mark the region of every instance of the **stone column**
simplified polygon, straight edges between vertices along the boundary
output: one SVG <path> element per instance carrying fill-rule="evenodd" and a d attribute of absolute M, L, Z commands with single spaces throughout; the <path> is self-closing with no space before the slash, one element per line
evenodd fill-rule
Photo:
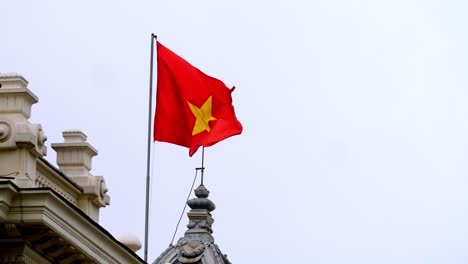
<path fill-rule="evenodd" d="M 99 209 L 109 204 L 110 198 L 107 194 L 107 190 L 103 176 L 94 176 L 89 172 L 92 168 L 92 158 L 98 154 L 97 150 L 87 142 L 87 136 L 79 130 L 69 130 L 63 132 L 64 142 L 62 143 L 53 143 L 52 147 L 57 153 L 57 163 L 59 169 L 83 188 L 83 192 L 78 199 L 78 205 L 80 209 L 97 222 L 99 221 Z"/>

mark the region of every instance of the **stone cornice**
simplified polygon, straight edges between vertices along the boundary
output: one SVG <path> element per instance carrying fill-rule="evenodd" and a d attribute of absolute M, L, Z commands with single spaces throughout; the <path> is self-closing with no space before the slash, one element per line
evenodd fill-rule
<path fill-rule="evenodd" d="M 9 207 L 8 215 L 0 215 L 0 221 L 2 222 L 15 224 L 22 227 L 33 226 L 41 226 L 46 228 L 61 238 L 69 245 L 77 249 L 88 258 L 92 259 L 97 263 L 145 263 L 141 258 L 125 246 L 116 240 L 113 236 L 74 205 L 52 189 L 48 188 L 20 188 L 10 181 L 0 182 L 0 201 Z M 8 199 L 7 194 L 13 197 Z"/>
<path fill-rule="evenodd" d="M 83 188 L 67 176 L 61 171 L 55 167 L 49 162 L 45 159 L 40 157 L 37 161 L 38 167 L 44 168 L 46 170 L 51 174 L 56 177 L 60 179 L 60 181 L 63 181 L 66 185 L 71 187 L 81 192 L 83 191 Z"/>

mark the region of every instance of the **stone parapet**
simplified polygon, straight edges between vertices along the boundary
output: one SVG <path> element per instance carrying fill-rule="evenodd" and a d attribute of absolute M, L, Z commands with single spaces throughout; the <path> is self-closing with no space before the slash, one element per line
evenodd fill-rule
<path fill-rule="evenodd" d="M 55 169 L 52 165 L 46 162 L 43 158 L 47 153 L 47 148 L 45 144 L 47 138 L 40 124 L 33 124 L 29 121 L 32 105 L 38 102 L 38 97 L 28 89 L 28 81 L 20 75 L 15 73 L 0 74 L 0 177 L 9 179 L 22 188 L 39 188 L 46 187 L 54 190 L 79 208 L 98 223 L 99 217 L 99 208 L 104 207 L 109 204 L 110 200 L 103 176 L 94 176 L 89 172 L 92 168 L 92 158 L 97 155 L 98 151 L 86 141 L 87 137 L 84 133 L 78 130 L 63 131 L 64 142 L 52 144 L 52 148 L 57 151 L 57 162 L 59 170 Z"/>
<path fill-rule="evenodd" d="M 83 263 L 87 264 L 94 263 L 110 264 L 117 263 L 147 263 L 131 250 L 137 250 L 138 244 L 136 239 L 125 239 L 126 244 L 122 244 L 98 224 L 100 208 L 107 206 L 110 202 L 104 177 L 91 175 L 92 159 L 98 152 L 87 140 L 87 136 L 79 130 L 68 130 L 63 132 L 64 142 L 51 145 L 56 150 L 58 168 L 47 161 L 44 157 L 47 153 L 46 137 L 40 124 L 33 124 L 29 121 L 32 105 L 38 102 L 38 97 L 28 89 L 28 81 L 20 75 L 15 73 L 0 74 L 0 263 L 39 263 L 43 264 L 54 263 L 72 264 Z"/>

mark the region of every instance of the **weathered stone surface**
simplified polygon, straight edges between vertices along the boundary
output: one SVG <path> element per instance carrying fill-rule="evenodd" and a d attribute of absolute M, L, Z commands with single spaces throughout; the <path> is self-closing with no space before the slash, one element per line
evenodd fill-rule
<path fill-rule="evenodd" d="M 214 242 L 212 227 L 214 220 L 210 212 L 216 208 L 214 203 L 208 199 L 209 192 L 202 184 L 194 191 L 197 198 L 191 199 L 187 203 L 191 209 L 188 213 L 189 222 L 184 236 L 180 238 L 176 245 L 172 245 L 161 254 L 152 264 L 230 264 L 227 256 L 222 253 L 219 248 Z"/>
<path fill-rule="evenodd" d="M 64 142 L 51 145 L 57 152 L 59 169 L 43 158 L 47 153 L 46 143 L 47 139 L 41 124 L 33 124 L 29 121 L 32 105 L 38 102 L 38 97 L 28 89 L 28 80 L 16 73 L 0 74 L 0 263 L 41 263 L 84 264 L 97 263 L 101 264 L 120 263 L 146 263 L 125 245 L 118 241 L 98 224 L 99 216 L 99 209 L 110 204 L 106 185 L 103 176 L 95 176 L 90 173 L 92 166 L 92 159 L 98 152 L 86 140 L 86 135 L 78 130 L 70 130 L 63 132 Z"/>

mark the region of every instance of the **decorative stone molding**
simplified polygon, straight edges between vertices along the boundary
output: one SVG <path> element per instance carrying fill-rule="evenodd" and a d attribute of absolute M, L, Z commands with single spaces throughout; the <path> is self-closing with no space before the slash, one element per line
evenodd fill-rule
<path fill-rule="evenodd" d="M 107 194 L 108 189 L 107 189 L 104 178 L 101 176 L 94 176 L 89 172 L 92 168 L 92 158 L 98 154 L 97 150 L 92 145 L 88 143 L 86 134 L 79 130 L 74 129 L 72 130 L 63 131 L 64 143 L 53 143 L 52 147 L 57 153 L 57 162 L 59 169 L 63 172 L 80 186 L 82 187 L 83 193 L 78 197 L 77 206 L 87 214 L 98 223 L 99 217 L 99 208 L 107 206 L 110 202 L 110 198 Z"/>
<path fill-rule="evenodd" d="M 77 206 L 77 199 L 73 197 L 63 188 L 61 188 L 55 183 L 48 178 L 41 174 L 38 174 L 36 178 L 36 186 L 40 188 L 50 188 L 57 192 L 58 193 L 63 197 L 73 204 Z"/>
<path fill-rule="evenodd" d="M 17 87 L 17 82 L 19 82 L 20 83 L 22 88 L 26 88 L 26 87 L 28 84 L 28 82 L 24 77 L 17 73 L 13 72 L 8 72 L 10 73 L 4 73 L 0 74 L 0 81 L 2 84 L 1 88 L 5 89 Z"/>
<path fill-rule="evenodd" d="M 1 120 L 0 123 L 0 142 L 4 142 L 8 140 L 11 137 L 12 133 L 12 127 L 10 123 L 3 120 Z"/>
<path fill-rule="evenodd" d="M 47 138 L 40 124 L 33 124 L 29 122 L 32 105 L 38 102 L 38 98 L 27 88 L 28 82 L 24 77 L 15 73 L 0 74 L 0 176 L 13 177 L 16 184 L 23 188 L 48 187 L 56 191 L 68 200 L 79 207 L 96 221 L 98 221 L 99 209 L 109 204 L 109 198 L 103 177 L 90 175 L 92 159 L 98 152 L 86 140 L 86 135 L 78 130 L 71 130 L 62 132 L 66 142 L 51 145 L 57 152 L 57 162 L 61 171 L 73 179 L 82 188 L 78 189 L 65 182 L 59 172 L 50 171 L 45 174 L 38 173 L 38 164 L 43 165 L 39 159 L 47 154 L 47 148 L 45 144 Z"/>
<path fill-rule="evenodd" d="M 4 113 L 13 114 L 17 119 L 21 119 L 26 120 L 30 117 L 31 113 L 31 106 L 38 102 L 38 97 L 27 88 L 28 82 L 25 78 L 18 74 L 14 73 L 8 73 L 6 74 L 0 74 L 0 113 Z"/>
<path fill-rule="evenodd" d="M 53 143 L 52 147 L 57 153 L 57 164 L 61 170 L 68 176 L 73 177 L 78 176 L 76 177 L 91 176 L 90 171 L 92 168 L 92 158 L 98 154 L 97 150 L 86 141 L 87 137 L 84 133 L 79 130 L 67 130 L 62 133 L 64 139 L 64 143 Z"/>
<path fill-rule="evenodd" d="M 6 206 L 5 214 L 0 214 L 0 263 L 16 263 L 14 262 L 1 262 L 13 260 L 17 257 L 29 258 L 30 262 L 18 262 L 25 263 L 45 264 L 54 263 L 85 264 L 146 263 L 133 252 L 114 238 L 98 224 L 93 221 L 77 208 L 71 205 L 59 194 L 49 188 L 32 188 L 24 189 L 20 188 L 10 181 L 0 181 L 0 202 Z"/>
<path fill-rule="evenodd" d="M 45 144 L 47 139 L 40 124 L 31 124 L 28 119 L 31 115 L 31 111 L 32 105 L 38 102 L 38 97 L 27 88 L 28 83 L 26 79 L 20 75 L 15 73 L 8 73 L 6 74 L 0 74 L 0 159 L 2 163 L 0 167 L 0 176 L 4 176 L 8 175 L 14 177 L 14 181 L 20 186 L 26 188 L 35 187 L 35 183 L 36 159 L 44 156 L 48 153 Z"/>
<path fill-rule="evenodd" d="M 90 174 L 92 166 L 92 158 L 98 153 L 86 140 L 86 135 L 77 129 L 63 132 L 64 142 L 52 145 L 57 151 L 59 169 L 43 158 L 47 153 L 46 143 L 47 138 L 41 125 L 30 123 L 32 105 L 38 102 L 38 98 L 27 88 L 28 82 L 24 77 L 15 73 L 0 74 L 0 263 L 43 264 L 55 263 L 68 264 L 80 264 L 147 263 L 127 247 L 118 241 L 97 223 L 99 219 L 99 209 L 109 204 L 109 198 L 104 178 Z"/>
<path fill-rule="evenodd" d="M 16 149 L 17 147 L 15 136 L 15 135 L 17 135 L 16 129 L 17 130 L 15 123 L 13 122 L 9 119 L 5 117 L 0 117 L 0 149 Z"/>
<path fill-rule="evenodd" d="M 194 191 L 197 198 L 192 199 L 187 202 L 188 206 L 193 210 L 187 213 L 189 219 L 188 228 L 185 234 L 196 233 L 206 233 L 210 234 L 213 232 L 212 227 L 214 220 L 211 215 L 210 212 L 216 208 L 214 203 L 208 199 L 209 192 L 204 185 L 200 185 Z"/>
<path fill-rule="evenodd" d="M 214 243 L 214 239 L 212 235 L 212 225 L 214 221 L 210 212 L 215 209 L 215 205 L 212 201 L 208 199 L 209 192 L 204 185 L 201 185 L 194 190 L 196 198 L 189 200 L 187 203 L 191 209 L 187 214 L 189 219 L 188 228 L 183 237 L 179 239 L 176 245 L 170 245 L 152 264 L 231 264 L 226 255 L 221 252 L 218 246 Z"/>

